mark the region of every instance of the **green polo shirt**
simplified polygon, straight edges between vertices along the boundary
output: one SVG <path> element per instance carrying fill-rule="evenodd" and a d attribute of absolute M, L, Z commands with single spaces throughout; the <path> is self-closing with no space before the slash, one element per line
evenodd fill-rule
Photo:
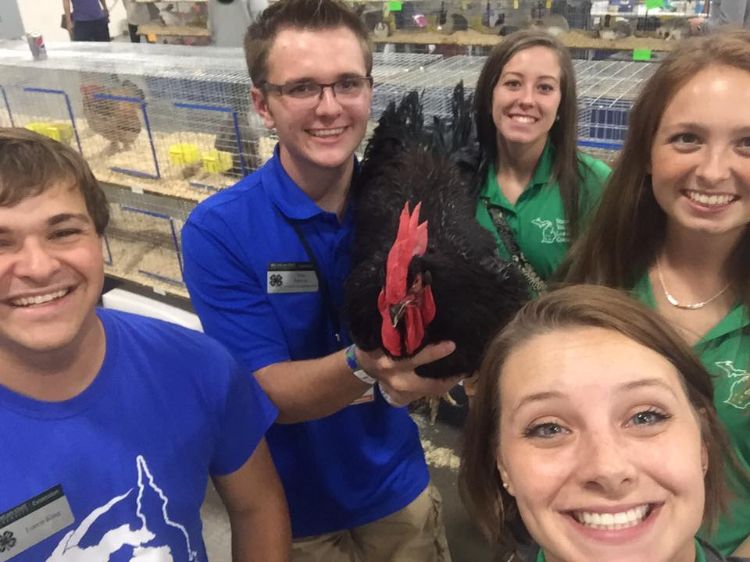
<path fill-rule="evenodd" d="M 727 430 L 731 446 L 741 466 L 750 474 L 750 374 L 747 369 L 750 364 L 750 309 L 738 304 L 694 346 L 694 350 L 710 374 L 714 376 L 714 402 L 720 419 Z M 709 538 L 710 542 L 725 555 L 730 554 L 750 533 L 750 481 L 737 482 L 736 498 L 731 502 L 728 516 L 721 518 L 717 532 Z M 651 308 L 657 307 L 648 275 L 644 275 L 632 291 L 639 300 Z M 730 474 L 730 479 L 737 479 Z"/>
<path fill-rule="evenodd" d="M 501 209 L 520 249 L 540 277 L 546 281 L 562 262 L 569 247 L 568 222 L 564 215 L 564 208 L 557 181 L 552 178 L 554 151 L 552 144 L 548 141 L 542 153 L 530 182 L 514 205 L 509 202 L 498 185 L 494 166 L 490 166 L 483 190 L 480 194 L 476 214 L 477 221 L 494 235 L 501 255 L 505 260 L 510 257 L 495 228 L 487 207 L 496 207 Z M 611 171 L 607 164 L 583 153 L 579 153 L 579 172 L 581 179 L 580 215 L 584 221 L 598 205 L 605 184 Z"/>

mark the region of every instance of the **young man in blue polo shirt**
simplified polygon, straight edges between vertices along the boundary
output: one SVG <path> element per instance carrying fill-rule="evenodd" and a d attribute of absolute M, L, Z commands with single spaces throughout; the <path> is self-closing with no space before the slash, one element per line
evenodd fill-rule
<path fill-rule="evenodd" d="M 340 315 L 344 281 L 349 272 L 352 219 L 347 192 L 357 167 L 353 153 L 364 137 L 370 110 L 372 56 L 365 27 L 343 2 L 336 0 L 281 0 L 269 6 L 249 28 L 245 44 L 254 105 L 267 127 L 275 129 L 280 140 L 273 157 L 266 165 L 231 188 L 214 195 L 195 209 L 182 231 L 186 283 L 205 330 L 225 344 L 249 367 L 280 410 L 279 418 L 268 434 L 270 448 L 284 485 L 292 519 L 294 560 L 347 561 L 449 561 L 436 493 L 431 487 L 418 432 L 403 406 L 415 398 L 444 393 L 455 381 L 424 380 L 414 373 L 415 366 L 442 358 L 454 350 L 453 342 L 443 342 L 426 348 L 411 360 L 396 362 L 379 353 L 365 353 L 351 345 Z"/>

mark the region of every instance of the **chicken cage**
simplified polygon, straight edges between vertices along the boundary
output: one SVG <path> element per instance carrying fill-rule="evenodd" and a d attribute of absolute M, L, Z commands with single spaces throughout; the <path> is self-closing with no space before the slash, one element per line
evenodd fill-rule
<path fill-rule="evenodd" d="M 644 83 L 649 79 L 658 65 L 650 63 L 615 61 L 574 61 L 576 75 L 579 112 L 578 121 L 578 130 L 579 146 L 590 151 L 601 151 L 608 153 L 619 150 L 626 137 L 630 110 Z"/>
<path fill-rule="evenodd" d="M 382 37 L 385 33 L 418 34 L 422 32 L 436 32 L 446 34 L 471 30 L 475 32 L 494 35 L 507 34 L 515 30 L 528 27 L 532 24 L 547 28 L 556 28 L 560 31 L 567 31 L 572 28 L 591 29 L 591 0 L 416 0 L 409 2 L 387 2 L 383 0 L 368 0 L 362 4 L 362 19 L 369 30 Z"/>
<path fill-rule="evenodd" d="M 182 277 L 180 230 L 192 207 L 207 196 L 236 182 L 271 156 L 276 140 L 252 110 L 249 93 L 250 83 L 241 49 L 110 43 L 51 43 L 47 60 L 33 61 L 25 43 L 0 42 L 0 126 L 26 127 L 69 144 L 86 158 L 98 179 L 104 183 L 114 210 L 103 248 L 108 273 L 146 285 L 158 291 L 187 296 Z M 653 64 L 576 60 L 580 108 L 579 140 L 584 150 L 599 151 L 609 160 L 621 143 L 627 126 L 627 112 L 642 83 L 653 72 Z M 461 79 L 471 93 L 486 57 L 428 55 L 409 53 L 374 53 L 373 124 L 389 102 L 398 100 L 411 89 L 421 91 L 426 118 L 450 115 L 452 87 Z"/>

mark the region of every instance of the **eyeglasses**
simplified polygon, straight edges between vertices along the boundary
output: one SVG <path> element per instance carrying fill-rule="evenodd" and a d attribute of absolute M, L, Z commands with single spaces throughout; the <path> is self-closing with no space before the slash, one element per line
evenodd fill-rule
<path fill-rule="evenodd" d="M 354 100 L 368 87 L 372 87 L 374 79 L 370 76 L 347 76 L 332 83 L 324 84 L 310 81 L 294 82 L 279 85 L 268 82 L 263 82 L 260 87 L 266 91 L 272 91 L 295 100 L 306 102 L 313 102 L 321 100 L 325 88 L 330 88 L 337 100 L 342 101 Z"/>

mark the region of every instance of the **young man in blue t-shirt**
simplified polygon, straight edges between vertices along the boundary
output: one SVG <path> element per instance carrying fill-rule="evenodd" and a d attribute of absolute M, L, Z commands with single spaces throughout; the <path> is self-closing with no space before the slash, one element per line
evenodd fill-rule
<path fill-rule="evenodd" d="M 349 272 L 353 222 L 348 193 L 357 165 L 354 154 L 366 131 L 372 96 L 372 55 L 365 27 L 345 4 L 336 0 L 281 0 L 270 5 L 248 29 L 245 46 L 255 108 L 267 127 L 274 130 L 280 140 L 271 161 L 236 185 L 209 198 L 194 210 L 182 231 L 186 284 L 206 332 L 224 343 L 255 375 L 279 409 L 279 420 L 268 433 L 269 444 L 289 502 L 293 534 L 293 560 L 449 561 L 436 491 L 432 490 L 417 430 L 404 406 L 420 396 L 441 394 L 457 381 L 424 380 L 415 374 L 414 367 L 445 357 L 455 348 L 451 341 L 429 346 L 409 360 L 394 361 L 379 352 L 366 353 L 351 344 L 341 314 L 344 281 Z"/>
<path fill-rule="evenodd" d="M 0 129 L 0 442 L 0 559 L 16 562 L 77 562 L 113 560 L 208 561 L 202 539 L 200 509 L 210 475 L 229 511 L 235 561 L 287 561 L 290 538 L 286 501 L 263 437 L 278 413 L 246 369 L 240 368 L 223 347 L 204 335 L 156 320 L 95 308 L 103 285 L 102 235 L 110 216 L 105 197 L 84 160 L 72 148 L 23 129 Z"/>

